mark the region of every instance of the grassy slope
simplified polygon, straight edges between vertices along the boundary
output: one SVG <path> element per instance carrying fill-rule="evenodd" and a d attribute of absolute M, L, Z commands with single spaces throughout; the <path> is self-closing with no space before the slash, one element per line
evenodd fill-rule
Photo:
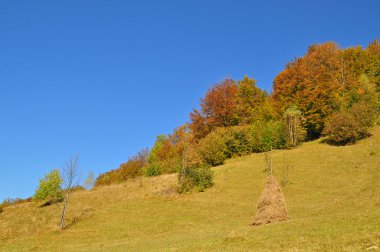
<path fill-rule="evenodd" d="M 256 204 L 265 182 L 264 163 L 264 154 L 257 154 L 228 161 L 225 165 L 215 168 L 215 186 L 203 193 L 196 193 L 180 196 L 172 194 L 166 189 L 175 186 L 176 175 L 167 175 L 155 178 L 144 178 L 121 185 L 106 187 L 86 192 L 78 192 L 74 194 L 69 210 L 69 218 L 78 217 L 78 222 L 64 232 L 57 231 L 60 209 L 58 205 L 38 209 L 32 202 L 7 208 L 0 215 L 0 251 L 105 251 L 138 251 L 145 250 L 168 251 L 233 251 L 263 251 L 267 250 L 288 251 L 358 251 L 375 245 L 380 247 L 380 127 L 373 130 L 374 136 L 355 145 L 346 147 L 331 147 L 318 141 L 307 143 L 295 150 L 273 151 L 275 175 L 281 181 L 283 167 L 287 164 L 295 167 L 289 171 L 290 184 L 283 188 L 291 220 L 289 222 L 256 227 L 249 226 L 254 217 Z"/>

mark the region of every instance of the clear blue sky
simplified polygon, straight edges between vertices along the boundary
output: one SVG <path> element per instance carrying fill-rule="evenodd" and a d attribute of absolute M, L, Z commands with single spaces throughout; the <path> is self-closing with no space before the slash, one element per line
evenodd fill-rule
<path fill-rule="evenodd" d="M 38 185 L 39 179 L 52 169 L 59 168 L 73 155 L 79 155 L 83 179 L 90 170 L 97 174 L 116 168 L 140 149 L 152 146 L 157 134 L 166 133 L 189 120 L 189 112 L 198 106 L 199 100 L 211 85 L 227 77 L 238 79 L 248 75 L 257 79 L 259 87 L 270 91 L 273 79 L 292 58 L 303 55 L 309 45 L 332 40 L 344 47 L 355 45 L 366 45 L 376 37 L 380 38 L 380 0 L 342 1 L 232 1 L 115 1 L 76 0 L 68 1 L 0 1 L 0 200 L 9 197 L 30 197 Z"/>

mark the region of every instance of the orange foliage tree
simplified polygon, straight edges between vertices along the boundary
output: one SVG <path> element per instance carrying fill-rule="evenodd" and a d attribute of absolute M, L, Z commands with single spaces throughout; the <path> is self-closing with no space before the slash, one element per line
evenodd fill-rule
<path fill-rule="evenodd" d="M 200 139 L 204 137 L 213 130 L 219 127 L 224 127 L 235 126 L 241 124 L 250 124 L 257 121 L 266 121 L 272 119 L 274 116 L 274 110 L 267 93 L 256 86 L 256 81 L 246 75 L 243 79 L 238 81 L 237 83 L 230 79 L 227 79 L 209 89 L 204 98 L 201 99 L 201 111 L 195 110 L 190 114 L 191 122 L 190 127 L 196 139 Z"/>
<path fill-rule="evenodd" d="M 365 49 L 359 46 L 348 48 L 344 50 L 340 48 L 333 42 L 328 42 L 323 44 L 311 46 L 303 57 L 297 58 L 287 65 L 285 69 L 274 79 L 273 92 L 272 97 L 276 108 L 279 113 L 283 113 L 290 106 L 295 105 L 300 108 L 305 117 L 309 137 L 317 137 L 323 130 L 325 118 L 335 112 L 343 108 L 348 108 L 370 94 L 372 85 L 376 87 L 378 93 L 380 90 L 380 47 L 377 39 Z"/>
<path fill-rule="evenodd" d="M 204 98 L 201 99 L 201 111 L 195 110 L 190 114 L 191 124 L 190 126 L 196 138 L 201 138 L 208 134 L 213 129 L 217 127 L 225 127 L 235 125 L 238 123 L 235 112 L 237 104 L 236 99 L 236 95 L 238 91 L 238 87 L 234 81 L 230 79 L 227 79 L 209 89 Z"/>
<path fill-rule="evenodd" d="M 304 115 L 306 120 L 306 127 L 308 131 L 309 137 L 316 137 L 322 132 L 325 118 L 332 113 L 338 110 L 342 103 L 342 97 L 356 85 L 357 75 L 352 69 L 358 69 L 353 65 L 358 63 L 358 52 L 360 55 L 360 49 L 353 49 L 347 52 L 343 51 L 334 42 L 328 42 L 323 44 L 311 46 L 302 58 L 297 58 L 286 66 L 285 70 L 274 79 L 273 94 L 274 105 L 281 114 L 290 106 L 295 105 L 299 107 Z"/>

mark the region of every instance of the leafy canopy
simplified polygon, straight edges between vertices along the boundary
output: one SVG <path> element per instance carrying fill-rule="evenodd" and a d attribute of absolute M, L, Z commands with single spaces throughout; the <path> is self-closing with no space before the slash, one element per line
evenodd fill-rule
<path fill-rule="evenodd" d="M 63 198 L 63 194 L 61 186 L 63 181 L 58 169 L 56 169 L 46 174 L 44 178 L 40 180 L 40 183 L 38 188 L 35 193 L 34 198 L 37 200 L 39 200 L 51 203 L 58 202 L 62 200 Z"/>

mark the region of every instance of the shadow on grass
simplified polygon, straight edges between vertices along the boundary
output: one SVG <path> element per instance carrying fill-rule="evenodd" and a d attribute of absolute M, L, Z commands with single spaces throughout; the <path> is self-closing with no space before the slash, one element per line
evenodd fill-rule
<path fill-rule="evenodd" d="M 353 139 L 348 139 L 340 141 L 336 141 L 330 138 L 324 138 L 319 141 L 319 143 L 323 144 L 327 144 L 333 146 L 347 146 L 356 144 L 357 142 L 361 140 L 372 136 L 372 134 L 368 133 L 366 134 L 364 134 L 357 138 Z"/>
<path fill-rule="evenodd" d="M 94 215 L 93 210 L 92 208 L 85 208 L 80 214 L 76 216 L 66 225 L 64 227 L 62 230 L 66 230 L 70 228 L 80 221 L 83 220 L 91 218 Z"/>

